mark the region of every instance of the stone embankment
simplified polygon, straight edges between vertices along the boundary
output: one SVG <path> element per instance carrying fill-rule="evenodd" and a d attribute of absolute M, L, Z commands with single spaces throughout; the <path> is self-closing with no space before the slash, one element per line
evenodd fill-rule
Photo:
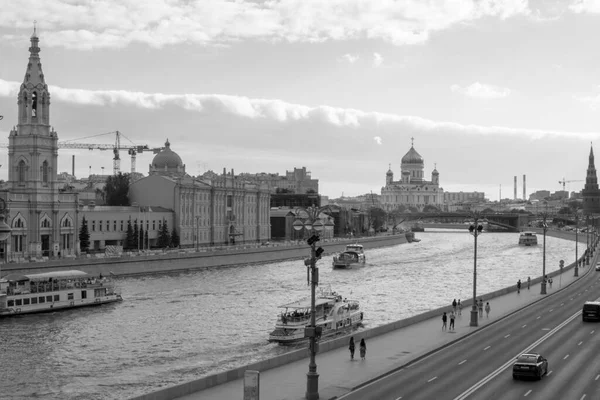
<path fill-rule="evenodd" d="M 29 274 L 71 269 L 76 269 L 95 275 L 101 274 L 106 275 L 127 276 L 176 272 L 216 267 L 224 267 L 244 264 L 274 262 L 292 259 L 302 259 L 310 256 L 310 247 L 303 241 L 284 244 L 254 245 L 243 245 L 219 247 L 208 250 L 203 249 L 197 253 L 194 249 L 143 254 L 131 253 L 120 257 L 108 258 L 93 257 L 87 258 L 51 260 L 44 262 L 16 263 L 3 264 L 1 270 L 2 274 L 11 273 Z M 405 233 L 392 235 L 383 235 L 350 239 L 340 239 L 326 240 L 318 243 L 325 251 L 324 255 L 343 251 L 348 243 L 359 242 L 366 249 L 391 246 L 408 242 Z"/>

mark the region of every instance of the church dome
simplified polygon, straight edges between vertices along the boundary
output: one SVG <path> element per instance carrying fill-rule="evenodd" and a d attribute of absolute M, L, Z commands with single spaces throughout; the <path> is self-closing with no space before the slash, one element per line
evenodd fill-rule
<path fill-rule="evenodd" d="M 177 168 L 183 165 L 181 157 L 170 149 L 170 144 L 168 138 L 165 144 L 165 148 L 157 154 L 154 158 L 152 162 L 152 166 L 157 169 L 166 169 Z"/>
<path fill-rule="evenodd" d="M 413 146 L 411 146 L 411 148 L 402 159 L 401 162 L 403 164 L 424 164 L 424 160 L 419 153 L 415 150 Z"/>

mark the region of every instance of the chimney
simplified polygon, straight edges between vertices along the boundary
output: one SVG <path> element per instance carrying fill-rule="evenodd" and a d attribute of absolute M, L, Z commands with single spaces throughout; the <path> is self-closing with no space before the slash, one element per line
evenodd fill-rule
<path fill-rule="evenodd" d="M 514 176 L 514 200 L 517 200 L 517 176 Z"/>
<path fill-rule="evenodd" d="M 523 200 L 527 200 L 526 193 L 526 176 L 527 175 L 523 174 Z"/>

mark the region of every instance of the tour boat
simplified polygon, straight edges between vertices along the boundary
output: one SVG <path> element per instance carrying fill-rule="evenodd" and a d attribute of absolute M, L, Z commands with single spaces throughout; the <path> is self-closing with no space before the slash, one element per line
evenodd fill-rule
<path fill-rule="evenodd" d="M 98 305 L 122 300 L 119 290 L 115 286 L 111 279 L 100 276 L 96 277 L 80 270 L 67 270 L 34 274 L 9 274 L 0 279 L 0 317 L 43 312 L 48 312 L 85 306 Z"/>
<path fill-rule="evenodd" d="M 527 231 L 520 233 L 519 241 L 518 244 L 520 245 L 527 246 L 536 245 L 538 244 L 537 237 L 535 232 Z"/>
<path fill-rule="evenodd" d="M 322 338 L 348 331 L 362 324 L 364 314 L 360 310 L 358 301 L 346 299 L 329 288 L 320 292 L 315 299 L 316 326 L 322 328 L 320 338 Z M 278 307 L 286 310 L 278 316 L 275 329 L 269 336 L 269 342 L 275 342 L 281 344 L 293 344 L 306 340 L 305 333 L 305 327 L 309 326 L 311 321 L 311 298 L 296 301 Z"/>
<path fill-rule="evenodd" d="M 350 244 L 346 246 L 345 251 L 336 256 L 333 257 L 332 265 L 334 269 L 349 269 L 356 265 L 364 265 L 366 261 L 366 255 L 365 257 L 363 246 L 359 244 Z"/>

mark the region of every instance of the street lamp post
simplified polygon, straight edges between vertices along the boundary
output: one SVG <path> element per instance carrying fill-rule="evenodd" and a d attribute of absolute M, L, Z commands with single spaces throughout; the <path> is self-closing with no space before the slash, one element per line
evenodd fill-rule
<path fill-rule="evenodd" d="M 543 219 L 543 227 L 542 225 L 543 231 L 543 271 L 541 285 L 541 290 L 540 294 L 544 295 L 547 294 L 546 273 L 545 274 L 546 260 L 546 235 L 548 227 L 547 224 L 547 219 L 548 215 L 547 208 L 547 202 L 546 205 L 546 211 L 541 214 Z"/>
<path fill-rule="evenodd" d="M 329 207 L 317 207 L 313 205 L 312 207 L 296 209 L 296 219 L 293 224 L 293 228 L 297 231 L 305 229 L 312 234 L 307 241 L 311 248 L 311 258 L 304 261 L 309 269 L 309 283 L 311 286 L 311 319 L 310 326 L 306 327 L 304 336 L 309 338 L 309 349 L 310 353 L 309 370 L 307 374 L 307 387 L 305 397 L 308 400 L 315 400 L 319 399 L 318 383 L 319 374 L 317 373 L 316 354 L 318 351 L 317 344 L 317 340 L 320 335 L 320 330 L 316 325 L 316 287 L 318 284 L 318 269 L 315 264 L 324 250 L 316 244 L 320 239 L 318 235 L 326 225 L 322 223 L 319 217 L 322 211 L 329 210 Z M 306 214 L 306 218 L 303 219 L 299 214 Z"/>
<path fill-rule="evenodd" d="M 576 229 L 575 227 L 576 235 L 576 249 L 575 261 L 574 276 L 576 277 L 580 276 L 578 274 L 578 264 L 579 266 L 578 254 L 578 214 L 575 215 Z"/>
<path fill-rule="evenodd" d="M 474 216 L 474 224 L 469 226 L 469 231 L 474 237 L 474 258 L 473 281 L 473 302 L 471 311 L 471 315 L 470 326 L 478 326 L 478 317 L 477 302 L 476 293 L 477 259 L 477 240 L 478 236 L 482 233 L 483 227 L 482 225 L 478 224 L 479 214 L 475 213 Z"/>

